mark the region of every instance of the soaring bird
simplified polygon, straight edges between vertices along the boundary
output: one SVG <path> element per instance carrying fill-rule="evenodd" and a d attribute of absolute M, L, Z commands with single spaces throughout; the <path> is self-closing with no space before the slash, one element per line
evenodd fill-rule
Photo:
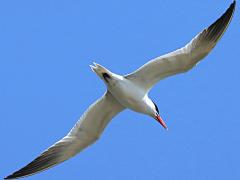
<path fill-rule="evenodd" d="M 116 74 L 104 67 L 98 64 L 90 65 L 91 68 L 105 84 L 107 88 L 107 90 L 104 95 L 90 106 L 71 130 L 64 138 L 54 144 L 46 150 L 35 159 L 24 167 L 5 178 L 6 179 L 14 179 L 29 176 L 47 169 L 56 165 L 74 156 L 88 146 L 92 144 L 98 139 L 109 122 L 112 118 L 125 109 L 128 108 L 134 111 L 148 115 L 156 120 L 167 130 L 167 125 L 160 116 L 160 115 L 157 105 L 148 97 L 148 93 L 155 84 L 166 77 L 176 74 L 186 72 L 192 68 L 201 60 L 209 54 L 209 53 L 215 46 L 226 30 L 232 18 L 236 4 L 235 0 L 233 2 L 227 10 L 218 20 L 195 36 L 191 41 L 181 48 L 169 53 L 151 60 L 135 71 L 124 76 Z"/>

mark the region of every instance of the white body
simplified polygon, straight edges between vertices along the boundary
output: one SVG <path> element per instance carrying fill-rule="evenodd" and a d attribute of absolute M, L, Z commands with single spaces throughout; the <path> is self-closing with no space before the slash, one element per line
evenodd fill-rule
<path fill-rule="evenodd" d="M 235 7 L 236 2 L 234 1 L 225 13 L 213 24 L 201 32 L 182 48 L 165 55 L 156 58 L 150 61 L 132 73 L 124 76 L 122 76 L 112 73 L 102 66 L 95 63 L 95 66 L 91 66 L 92 70 L 102 79 L 107 86 L 107 92 L 99 99 L 89 107 L 69 133 L 62 139 L 43 152 L 42 154 L 26 166 L 4 179 L 13 179 L 31 175 L 47 169 L 60 163 L 70 158 L 78 153 L 86 147 L 95 142 L 100 136 L 104 129 L 113 117 L 125 109 L 128 108 L 133 110 L 150 116 L 159 118 L 158 114 L 159 114 L 157 106 L 148 97 L 148 93 L 155 83 L 159 82 L 160 80 L 172 75 L 185 72 L 189 70 L 193 67 L 210 52 L 224 33 L 230 23 Z"/>
<path fill-rule="evenodd" d="M 154 106 L 153 102 L 148 98 L 147 90 L 146 92 L 145 89 L 131 81 L 120 75 L 118 75 L 111 73 L 112 80 L 107 84 L 106 83 L 109 92 L 113 95 L 118 102 L 123 106 L 137 112 L 150 115 L 154 114 L 155 110 L 154 111 Z M 95 65 L 99 67 L 99 65 L 95 64 Z"/>

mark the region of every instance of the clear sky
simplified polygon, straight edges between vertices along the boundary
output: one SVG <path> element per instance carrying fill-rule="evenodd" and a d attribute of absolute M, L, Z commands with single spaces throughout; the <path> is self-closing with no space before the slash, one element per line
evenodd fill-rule
<path fill-rule="evenodd" d="M 64 136 L 72 127 L 87 107 L 104 93 L 105 89 L 104 85 L 90 69 L 88 65 L 94 61 L 105 66 L 114 72 L 121 74 L 129 73 L 153 58 L 180 47 L 184 45 L 200 31 L 212 23 L 225 12 L 232 0 L 205 0 L 197 1 L 183 0 L 179 1 L 157 0 L 142 1 L 136 0 L 107 1 L 47 0 L 36 1 L 26 0 L 18 1 L 0 1 L 0 125 L 1 129 L 0 168 L 0 177 L 2 178 L 19 169 L 31 161 L 45 149 Z M 169 131 L 165 131 L 156 121 L 146 116 L 127 110 L 115 117 L 103 134 L 100 140 L 74 158 L 47 171 L 28 178 L 34 180 L 78 179 L 91 180 L 101 179 L 106 180 L 154 180 L 158 179 L 171 180 L 213 180 L 240 179 L 240 132 L 239 97 L 240 87 L 239 83 L 240 73 L 239 25 L 240 19 L 238 6 L 233 20 L 224 36 L 209 56 L 193 70 L 187 73 L 166 79 L 161 82 L 151 91 L 150 96 L 158 105 L 162 116 L 168 125 Z"/>

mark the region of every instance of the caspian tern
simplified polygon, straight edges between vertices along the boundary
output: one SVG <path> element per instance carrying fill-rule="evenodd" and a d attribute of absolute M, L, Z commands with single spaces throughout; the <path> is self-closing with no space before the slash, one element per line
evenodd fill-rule
<path fill-rule="evenodd" d="M 109 122 L 112 118 L 125 109 L 128 108 L 134 111 L 145 114 L 155 119 L 167 130 L 167 126 L 160 116 L 157 105 L 148 97 L 148 93 L 153 86 L 159 81 L 174 74 L 186 72 L 192 68 L 212 50 L 225 32 L 232 18 L 236 5 L 236 1 L 234 1 L 223 15 L 215 22 L 196 36 L 187 44 L 183 47 L 177 50 L 162 56 L 156 58 L 150 61 L 132 73 L 124 76 L 113 73 L 101 65 L 94 63 L 94 66 L 90 65 L 92 70 L 101 78 L 107 87 L 107 91 L 103 96 L 90 106 L 86 112 L 82 115 L 80 119 L 67 135 L 62 139 L 47 149 L 42 154 L 20 170 L 5 178 L 6 179 L 14 179 L 29 176 L 54 166 L 72 157 L 88 146 L 94 143 L 98 139 Z"/>

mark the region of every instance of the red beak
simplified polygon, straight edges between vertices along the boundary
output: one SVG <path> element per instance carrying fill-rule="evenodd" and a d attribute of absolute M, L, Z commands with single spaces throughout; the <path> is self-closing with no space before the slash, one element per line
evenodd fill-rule
<path fill-rule="evenodd" d="M 167 131 L 168 129 L 166 123 L 165 123 L 159 115 L 158 116 L 157 114 L 156 119 Z"/>

